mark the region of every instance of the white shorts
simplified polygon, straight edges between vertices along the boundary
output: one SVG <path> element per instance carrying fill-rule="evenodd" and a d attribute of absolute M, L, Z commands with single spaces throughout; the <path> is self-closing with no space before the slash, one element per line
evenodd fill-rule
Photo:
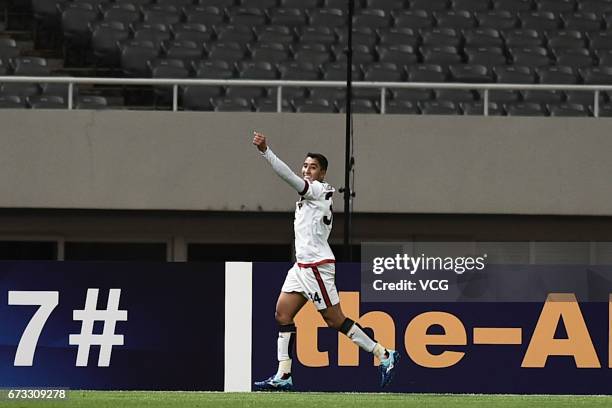
<path fill-rule="evenodd" d="M 301 264 L 295 263 L 293 267 L 288 271 L 285 281 L 280 291 L 289 293 L 296 292 L 303 294 L 306 298 L 311 300 L 319 311 L 339 303 L 339 298 L 335 283 L 335 264 L 331 262 L 316 264 Z"/>

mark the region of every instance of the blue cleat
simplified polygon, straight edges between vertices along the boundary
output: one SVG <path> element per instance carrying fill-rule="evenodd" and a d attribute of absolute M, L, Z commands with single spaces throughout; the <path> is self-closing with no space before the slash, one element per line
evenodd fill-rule
<path fill-rule="evenodd" d="M 381 374 L 381 387 L 385 387 L 391 383 L 393 379 L 397 365 L 397 363 L 400 359 L 400 355 L 397 351 L 389 350 L 389 355 L 387 359 L 381 360 L 380 366 L 379 366 Z"/>
<path fill-rule="evenodd" d="M 254 382 L 254 391 L 293 391 L 293 386 L 291 374 L 285 374 L 283 377 L 287 376 L 287 378 L 277 378 L 273 376 L 263 381 Z"/>

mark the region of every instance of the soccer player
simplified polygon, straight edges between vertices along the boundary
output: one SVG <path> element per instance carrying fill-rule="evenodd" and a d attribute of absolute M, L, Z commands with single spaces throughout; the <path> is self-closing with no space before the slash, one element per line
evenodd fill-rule
<path fill-rule="evenodd" d="M 293 389 L 291 370 L 293 347 L 296 334 L 294 318 L 309 299 L 313 302 L 328 326 L 342 332 L 361 348 L 372 353 L 380 360 L 381 386 L 387 386 L 392 380 L 400 353 L 393 350 L 388 350 L 367 335 L 360 325 L 345 316 L 340 307 L 338 294 L 335 284 L 335 258 L 327 241 L 332 227 L 332 196 L 335 189 L 324 181 L 329 161 L 322 154 L 308 153 L 303 163 L 300 177 L 293 173 L 289 167 L 275 155 L 267 144 L 266 138 L 262 133 L 254 132 L 253 143 L 278 176 L 290 185 L 302 197 L 296 204 L 294 225 L 296 262 L 288 272 L 277 301 L 275 317 L 280 329 L 277 344 L 278 369 L 276 374 L 265 380 L 253 383 L 256 391 L 288 391 Z"/>

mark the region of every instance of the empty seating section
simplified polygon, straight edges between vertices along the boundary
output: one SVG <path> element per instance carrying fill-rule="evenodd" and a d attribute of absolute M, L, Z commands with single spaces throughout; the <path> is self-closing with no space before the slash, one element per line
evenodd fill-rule
<path fill-rule="evenodd" d="M 33 15 L 39 27 L 60 32 L 64 48 L 81 50 L 75 66 L 84 67 L 90 64 L 132 77 L 175 78 L 321 80 L 346 80 L 348 0 L 32 0 Z M 352 37 L 353 81 L 494 83 L 523 84 L 612 84 L 612 0 L 355 0 Z M 489 113 L 511 115 L 583 116 L 593 115 L 593 92 L 503 90 L 489 92 Z M 483 111 L 483 93 L 469 90 L 398 89 L 388 89 L 385 95 L 385 112 L 391 114 L 476 114 Z M 244 86 L 185 86 L 179 88 L 180 108 L 188 110 L 241 111 L 275 111 L 277 101 L 276 88 Z M 346 94 L 342 88 L 283 87 L 282 110 L 298 112 L 343 112 Z M 0 107 L 22 106 L 52 108 L 65 106 L 67 89 L 60 87 L 5 83 L 0 90 Z M 15 41 L 9 38 L 0 38 L 0 75 L 49 75 L 53 73 L 40 59 L 22 57 Z M 380 89 L 355 88 L 352 109 L 358 113 L 376 113 L 382 110 Z M 103 97 L 76 95 L 75 106 L 103 109 L 110 105 Z M 153 87 L 155 100 L 161 104 L 171 104 L 171 87 Z M 599 105 L 603 113 L 612 111 L 607 92 L 601 92 Z"/>

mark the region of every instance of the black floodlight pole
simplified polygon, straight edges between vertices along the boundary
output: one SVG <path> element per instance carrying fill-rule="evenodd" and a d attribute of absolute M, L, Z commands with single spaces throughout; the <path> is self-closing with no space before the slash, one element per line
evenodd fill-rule
<path fill-rule="evenodd" d="M 348 0 L 348 32 L 346 53 L 347 59 L 347 75 L 346 98 L 346 124 L 345 147 L 345 179 L 343 191 L 344 197 L 344 238 L 343 242 L 344 256 L 345 261 L 352 261 L 352 253 L 350 244 L 351 230 L 351 201 L 353 193 L 350 186 L 350 175 L 353 163 L 351 156 L 352 115 L 351 103 L 352 101 L 352 31 L 354 8 L 354 0 Z"/>

